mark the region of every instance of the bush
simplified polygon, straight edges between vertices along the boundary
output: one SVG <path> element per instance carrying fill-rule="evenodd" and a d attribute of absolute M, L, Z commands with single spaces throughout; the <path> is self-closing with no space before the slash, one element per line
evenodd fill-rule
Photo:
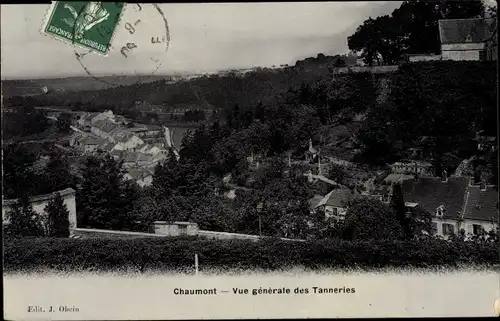
<path fill-rule="evenodd" d="M 149 269 L 168 271 L 178 271 L 192 268 L 194 263 L 194 253 L 199 254 L 200 269 L 255 269 L 275 270 L 297 266 L 314 269 L 321 268 L 346 268 L 359 267 L 370 268 L 393 267 L 426 267 L 435 266 L 454 267 L 466 264 L 477 264 L 492 266 L 499 265 L 498 244 L 484 243 L 450 242 L 432 238 L 416 241 L 361 241 L 353 242 L 338 240 L 326 240 L 311 242 L 288 242 L 272 239 L 265 239 L 258 242 L 243 240 L 212 240 L 194 237 L 172 237 L 174 238 L 118 239 L 72 239 L 50 238 L 31 238 L 5 239 L 4 271 L 34 271 L 42 269 L 52 269 L 66 271 L 79 271 L 83 270 L 104 271 L 135 269 L 142 271 Z"/>

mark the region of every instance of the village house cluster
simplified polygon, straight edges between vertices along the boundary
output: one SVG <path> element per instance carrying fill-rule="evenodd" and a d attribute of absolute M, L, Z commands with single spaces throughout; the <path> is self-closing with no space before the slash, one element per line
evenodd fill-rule
<path fill-rule="evenodd" d="M 157 164 L 165 159 L 172 152 L 177 154 L 176 147 L 172 142 L 169 128 L 152 125 L 146 125 L 135 123 L 120 115 L 115 115 L 111 110 L 96 114 L 87 113 L 80 116 L 76 122 L 76 127 L 71 128 L 75 131 L 69 142 L 70 146 L 85 154 L 90 154 L 98 152 L 106 152 L 116 160 L 122 162 L 122 166 L 126 171 L 125 178 L 133 180 L 140 186 L 147 186 L 151 184 L 154 170 Z"/>
<path fill-rule="evenodd" d="M 498 229 L 500 219 L 498 209 L 498 192 L 493 185 L 487 184 L 487 175 L 481 175 L 481 182 L 475 182 L 470 169 L 472 159 L 463 160 L 450 177 L 445 169 L 437 174 L 430 157 L 398 161 L 388 166 L 387 170 L 376 173 L 368 173 L 369 178 L 359 183 L 363 188 L 349 188 L 338 184 L 325 196 L 316 195 L 310 200 L 311 210 L 324 212 L 327 218 L 331 218 L 335 220 L 343 220 L 350 205 L 356 199 L 362 197 L 368 197 L 377 199 L 388 205 L 391 199 L 394 185 L 401 184 L 406 207 L 410 209 L 419 206 L 432 214 L 435 234 L 446 238 L 463 230 L 466 236 L 481 235 L 485 232 L 494 231 Z M 477 135 L 478 151 L 485 152 L 496 152 L 495 138 Z M 418 151 L 417 155 L 423 155 L 421 148 L 412 148 Z M 431 139 L 425 136 L 422 141 Z"/>

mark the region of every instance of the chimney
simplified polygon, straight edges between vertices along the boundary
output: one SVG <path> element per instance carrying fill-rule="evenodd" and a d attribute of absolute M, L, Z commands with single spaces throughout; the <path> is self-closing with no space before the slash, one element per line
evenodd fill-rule
<path fill-rule="evenodd" d="M 441 181 L 444 183 L 446 183 L 448 180 L 447 171 L 445 170 L 442 171 Z"/>

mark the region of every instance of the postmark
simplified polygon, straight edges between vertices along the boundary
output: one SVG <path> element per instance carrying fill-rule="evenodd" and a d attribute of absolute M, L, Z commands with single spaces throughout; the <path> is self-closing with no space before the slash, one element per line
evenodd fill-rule
<path fill-rule="evenodd" d="M 74 53 L 79 64 L 85 71 L 87 75 L 97 80 L 105 83 L 109 85 L 120 85 L 99 77 L 105 75 L 152 75 L 158 72 L 167 60 L 166 54 L 169 48 L 170 42 L 170 32 L 168 23 L 164 13 L 158 4 L 136 3 L 127 3 L 116 31 L 113 42 L 110 46 L 108 56 L 93 55 L 91 50 L 84 50 L 80 47 L 75 46 Z M 106 68 L 106 72 L 102 71 Z"/>
<path fill-rule="evenodd" d="M 119 23 L 125 4 L 117 2 L 91 2 L 83 1 L 79 2 L 67 1 L 55 1 L 49 10 L 49 18 L 45 21 L 42 32 L 55 38 L 101 55 L 107 56 L 114 33 Z"/>
<path fill-rule="evenodd" d="M 166 54 L 170 44 L 170 34 L 169 25 L 163 11 L 159 4 L 143 3 L 67 2 L 54 2 L 47 12 L 45 22 L 41 31 L 45 34 L 73 46 L 74 55 L 77 62 L 87 75 L 101 82 L 111 85 L 120 85 L 107 79 L 102 78 L 102 76 L 134 75 L 152 75 L 158 72 L 167 60 Z"/>

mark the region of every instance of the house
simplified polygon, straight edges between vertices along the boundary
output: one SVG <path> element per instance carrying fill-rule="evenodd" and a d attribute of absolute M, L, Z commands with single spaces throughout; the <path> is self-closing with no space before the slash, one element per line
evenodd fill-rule
<path fill-rule="evenodd" d="M 415 176 L 414 175 L 402 174 L 397 174 L 391 173 L 384 178 L 382 182 L 383 184 L 391 186 L 395 184 L 400 183 L 406 180 L 409 180 L 414 179 Z"/>
<path fill-rule="evenodd" d="M 457 61 L 466 60 L 496 60 L 497 50 L 496 30 L 497 23 L 496 19 L 473 18 L 471 19 L 447 19 L 438 21 L 440 39 L 441 41 L 441 55 L 443 60 L 453 60 Z"/>
<path fill-rule="evenodd" d="M 153 175 L 154 173 L 150 170 L 146 168 L 131 168 L 127 170 L 128 171 L 124 174 L 124 178 L 128 180 L 132 180 L 136 182 L 138 185 L 142 187 L 151 185 L 153 180 Z"/>
<path fill-rule="evenodd" d="M 434 168 L 432 164 L 427 162 L 412 161 L 410 162 L 396 162 L 390 165 L 391 173 L 396 174 L 408 174 L 429 175 L 434 175 Z"/>
<path fill-rule="evenodd" d="M 135 152 L 138 152 L 147 154 L 147 152 L 151 147 L 152 146 L 147 143 L 143 143 L 143 144 L 136 146 L 134 149 Z"/>
<path fill-rule="evenodd" d="M 130 132 L 122 129 L 117 129 L 119 130 L 115 130 L 112 134 L 112 140 L 118 143 L 116 149 L 123 150 L 133 150 L 137 147 L 145 143 L 144 142 L 144 141 L 137 136 Z"/>
<path fill-rule="evenodd" d="M 466 234 L 477 235 L 484 231 L 496 230 L 500 221 L 498 206 L 498 190 L 496 190 L 494 186 L 486 185 L 468 185 L 466 192 L 466 199 L 464 207 L 462 220 L 460 225 L 457 229 L 463 229 Z"/>
<path fill-rule="evenodd" d="M 75 190 L 71 188 L 68 188 L 63 190 L 48 194 L 34 196 L 29 199 L 29 202 L 35 212 L 40 215 L 45 215 L 45 211 L 44 211 L 50 200 L 54 198 L 57 193 L 59 193 L 63 199 L 63 201 L 67 208 L 69 213 L 70 230 L 77 228 L 76 209 Z M 18 201 L 14 199 L 6 199 L 8 200 L 3 200 L 2 209 L 3 224 L 9 224 L 9 219 L 8 214 L 11 210 L 12 206 Z"/>
<path fill-rule="evenodd" d="M 358 194 L 346 188 L 339 188 L 331 191 L 316 205 L 315 210 L 319 210 L 324 211 L 326 218 L 334 218 L 340 220 L 345 218 L 346 213 L 349 206 L 352 201 L 356 198 Z"/>
<path fill-rule="evenodd" d="M 112 142 L 106 141 L 108 142 L 106 142 L 100 146 L 99 147 L 98 149 L 104 152 L 111 153 L 116 150 L 120 150 L 118 148 L 118 143 Z"/>
<path fill-rule="evenodd" d="M 469 178 L 461 177 L 453 177 L 447 178 L 445 174 L 441 178 L 431 177 L 419 177 L 418 180 L 405 180 L 402 185 L 405 201 L 416 204 L 430 212 L 433 216 L 433 221 L 435 228 L 436 234 L 446 238 L 453 234 L 457 234 L 462 229 L 468 234 L 472 234 L 476 233 L 480 230 L 479 225 L 485 230 L 492 230 L 498 223 L 498 211 L 496 208 L 498 200 L 498 193 L 490 188 L 489 190 L 484 186 L 483 190 L 477 186 L 469 185 Z"/>
<path fill-rule="evenodd" d="M 80 115 L 76 122 L 77 126 L 82 129 L 86 131 L 90 131 L 91 125 L 91 120 L 97 115 L 89 113 L 85 113 L 81 115 Z"/>
<path fill-rule="evenodd" d="M 124 154 L 123 159 L 123 168 L 145 167 L 151 166 L 154 162 L 153 158 L 151 155 L 147 155 L 142 153 L 133 152 L 129 152 Z"/>
<path fill-rule="evenodd" d="M 118 162 L 124 159 L 125 155 L 126 155 L 126 151 L 114 149 L 112 151 L 108 152 L 111 157 L 113 157 L 114 160 Z"/>
<path fill-rule="evenodd" d="M 148 129 L 145 125 L 133 123 L 134 127 L 130 127 L 126 129 L 129 131 L 135 134 L 140 137 L 143 137 L 147 135 Z"/>
<path fill-rule="evenodd" d="M 163 152 L 164 150 L 163 148 L 153 145 L 155 146 L 150 146 L 145 152 L 145 153 L 150 154 L 155 156 Z"/>
<path fill-rule="evenodd" d="M 107 142 L 103 139 L 87 135 L 76 135 L 76 136 L 72 138 L 70 142 L 70 146 L 80 149 L 87 153 L 93 152 L 99 149 L 100 146 L 106 143 Z"/>
<path fill-rule="evenodd" d="M 115 142 L 114 138 L 113 137 L 114 132 L 119 128 L 118 126 L 108 119 L 102 119 L 104 120 L 99 120 L 93 123 L 91 127 L 91 133 L 101 138 L 103 138 L 113 142 Z"/>
<path fill-rule="evenodd" d="M 104 120 L 109 120 L 114 118 L 114 115 L 112 111 L 110 110 L 98 114 L 94 116 L 90 119 L 90 126 L 92 126 L 98 122 Z"/>

